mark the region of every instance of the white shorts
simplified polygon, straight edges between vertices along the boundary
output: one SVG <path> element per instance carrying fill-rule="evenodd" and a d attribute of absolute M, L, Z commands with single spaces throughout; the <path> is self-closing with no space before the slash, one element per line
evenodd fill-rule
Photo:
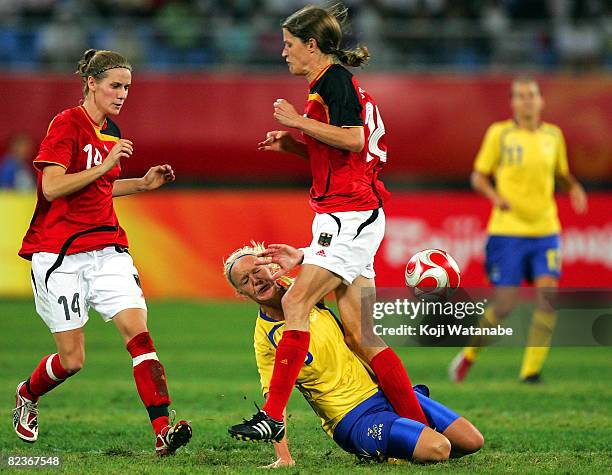
<path fill-rule="evenodd" d="M 65 255 L 59 266 L 52 270 L 57 264 L 59 255 L 45 252 L 35 253 L 32 257 L 32 284 L 37 312 L 49 328 L 52 333 L 76 329 L 84 326 L 88 319 L 88 308 L 94 308 L 102 317 L 104 321 L 109 321 L 120 311 L 130 308 L 146 309 L 145 299 L 141 289 L 137 270 L 129 253 L 112 246 L 101 250 Z"/>
<path fill-rule="evenodd" d="M 309 247 L 304 249 L 304 264 L 312 264 L 326 269 L 340 276 L 346 284 L 350 285 L 360 275 L 370 279 L 375 277 L 374 264 L 374 257 L 384 236 L 385 226 L 385 217 L 382 207 L 376 210 L 362 211 L 338 212 L 322 214 L 316 214 L 312 227 L 313 239 Z"/>

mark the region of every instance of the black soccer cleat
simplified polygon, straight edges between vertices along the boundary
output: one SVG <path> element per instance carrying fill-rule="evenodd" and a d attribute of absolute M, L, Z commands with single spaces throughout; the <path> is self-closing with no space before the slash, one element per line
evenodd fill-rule
<path fill-rule="evenodd" d="M 175 410 L 172 410 L 169 417 L 170 423 L 160 431 L 156 438 L 156 445 L 155 449 L 157 454 L 162 457 L 170 455 L 174 455 L 177 450 L 188 443 L 192 436 L 192 430 L 191 423 L 185 420 L 181 420 L 177 423 L 173 423 L 176 415 Z"/>
<path fill-rule="evenodd" d="M 279 442 L 284 436 L 285 432 L 285 424 L 275 420 L 268 416 L 263 410 L 259 410 L 250 420 L 243 419 L 243 423 L 232 426 L 228 430 L 229 434 L 235 439 L 247 441 L 257 441 L 259 440 Z"/>
<path fill-rule="evenodd" d="M 542 383 L 542 378 L 540 373 L 535 373 L 521 379 L 522 384 L 523 383 L 530 384 L 538 384 Z"/>

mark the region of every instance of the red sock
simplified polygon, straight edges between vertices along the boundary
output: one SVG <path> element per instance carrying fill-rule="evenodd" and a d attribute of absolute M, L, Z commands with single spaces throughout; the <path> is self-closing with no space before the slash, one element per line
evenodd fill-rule
<path fill-rule="evenodd" d="M 56 353 L 44 357 L 24 385 L 20 388 L 20 394 L 24 397 L 34 402 L 41 396 L 50 391 L 73 374 L 68 372 L 61 366 L 59 355 Z"/>
<path fill-rule="evenodd" d="M 169 425 L 169 417 L 167 416 L 161 416 L 151 421 L 155 434 L 159 434 L 163 428 Z"/>
<path fill-rule="evenodd" d="M 127 349 L 133 359 L 133 372 L 136 385 L 139 395 L 145 406 L 149 415 L 152 425 L 156 434 L 169 423 L 168 414 L 168 407 L 171 402 L 168 391 L 164 369 L 162 365 L 159 361 L 152 341 L 148 332 L 142 332 L 127 343 Z"/>
<path fill-rule="evenodd" d="M 276 351 L 275 362 L 269 390 L 268 398 L 262 409 L 272 418 L 278 421 L 283 421 L 283 412 L 288 402 L 290 395 L 308 352 L 310 337 L 309 331 L 290 330 L 286 330 L 283 335 L 279 343 Z"/>
<path fill-rule="evenodd" d="M 417 421 L 429 426 L 429 424 L 416 396 L 406 371 L 400 359 L 391 348 L 387 348 L 375 356 L 370 362 L 370 366 L 374 372 L 378 380 L 379 385 L 387 398 L 397 413 L 402 417 Z"/>

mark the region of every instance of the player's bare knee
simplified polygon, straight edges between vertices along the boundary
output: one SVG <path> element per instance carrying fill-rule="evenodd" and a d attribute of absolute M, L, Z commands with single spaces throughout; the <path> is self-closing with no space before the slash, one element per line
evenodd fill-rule
<path fill-rule="evenodd" d="M 446 437 L 442 436 L 439 440 L 434 443 L 431 448 L 431 461 L 435 462 L 439 462 L 448 460 L 450 456 L 451 448 L 451 443 Z"/>
<path fill-rule="evenodd" d="M 484 438 L 482 434 L 477 429 L 472 426 L 472 428 L 468 430 L 463 431 L 456 444 L 454 441 L 452 444 L 454 450 L 460 456 L 472 454 L 480 450 L 484 445 Z"/>
<path fill-rule="evenodd" d="M 451 443 L 443 436 L 430 441 L 421 453 L 417 461 L 428 463 L 433 463 L 445 461 L 449 459 L 451 450 Z"/>
<path fill-rule="evenodd" d="M 448 438 L 451 443 L 453 457 L 459 457 L 477 452 L 484 446 L 484 437 L 477 428 L 466 419 L 461 417 L 455 421 L 444 431 L 444 435 Z"/>
<path fill-rule="evenodd" d="M 462 451 L 467 454 L 471 454 L 476 452 L 480 450 L 484 445 L 484 436 L 478 430 L 474 428 L 474 430 L 469 432 L 466 436 L 465 440 L 462 444 Z"/>
<path fill-rule="evenodd" d="M 413 454 L 413 459 L 418 462 L 429 463 L 441 462 L 449 459 L 451 451 L 451 443 L 444 435 L 440 434 L 429 428 L 425 428 L 421 434 L 418 441 Z"/>

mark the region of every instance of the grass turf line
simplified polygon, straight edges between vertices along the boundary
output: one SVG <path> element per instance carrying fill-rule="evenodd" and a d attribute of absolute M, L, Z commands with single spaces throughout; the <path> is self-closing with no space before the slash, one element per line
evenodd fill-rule
<path fill-rule="evenodd" d="M 257 467 L 274 461 L 273 449 L 269 444 L 245 443 L 229 438 L 227 427 L 254 413 L 253 402 L 262 403 L 253 353 L 252 336 L 256 307 L 243 303 L 150 302 L 149 325 L 159 356 L 166 368 L 171 396 L 179 418 L 189 418 L 195 427 L 192 442 L 174 457 L 160 460 L 153 454 L 154 438 L 145 411 L 135 390 L 130 359 L 113 324 L 104 324 L 93 311 L 86 328 L 86 363 L 81 373 L 40 400 L 40 434 L 39 442 L 30 446 L 19 441 L 12 431 L 11 418 L 16 383 L 25 378 L 44 355 L 55 351 L 52 338 L 29 301 L 0 301 L 0 413 L 4 414 L 0 432 L 0 457 L 19 455 L 60 455 L 63 459 L 62 473 L 260 473 Z M 545 383 L 539 386 L 526 386 L 516 382 L 522 351 L 515 348 L 498 348 L 485 351 L 464 385 L 454 385 L 446 379 L 446 366 L 457 350 L 452 348 L 398 348 L 414 383 L 428 383 L 435 398 L 473 421 L 486 437 L 485 449 L 473 456 L 432 466 L 394 466 L 356 462 L 354 457 L 341 451 L 322 431 L 318 419 L 296 390 L 289 404 L 289 443 L 298 466 L 285 472 L 296 473 L 397 473 L 408 469 L 412 472 L 492 473 L 505 472 L 603 473 L 612 471 L 610 444 L 612 439 L 612 377 L 610 348 L 554 348 L 544 372 Z M 36 473 L 59 473 L 55 469 Z"/>

